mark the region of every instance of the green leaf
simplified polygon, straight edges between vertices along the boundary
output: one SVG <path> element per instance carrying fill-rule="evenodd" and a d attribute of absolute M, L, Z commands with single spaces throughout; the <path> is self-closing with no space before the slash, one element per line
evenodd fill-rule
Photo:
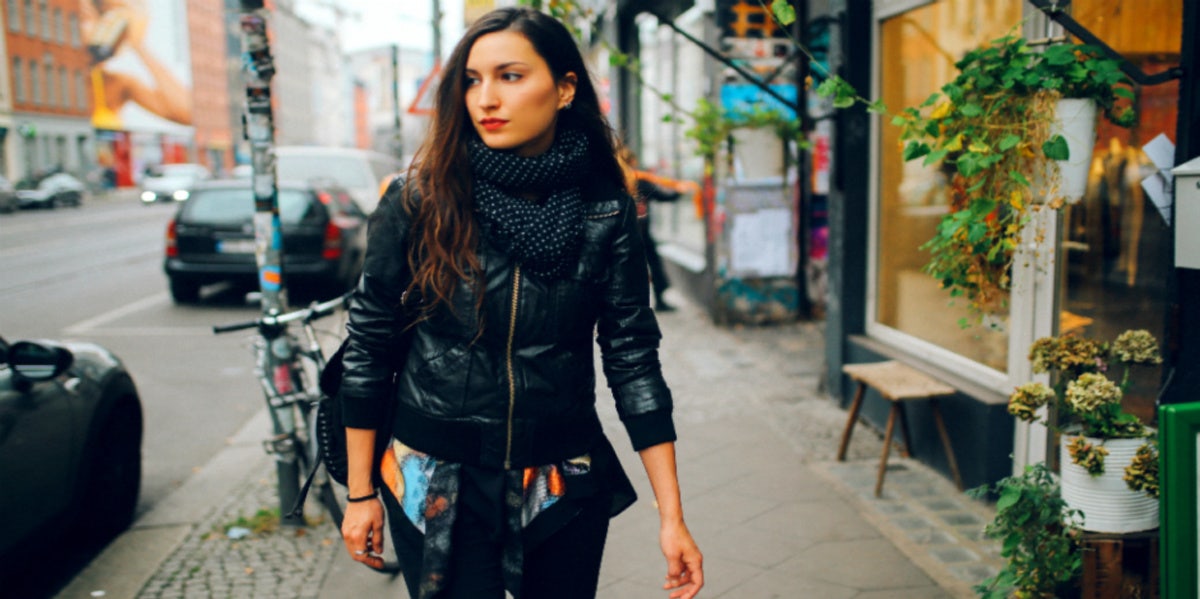
<path fill-rule="evenodd" d="M 967 153 L 959 157 L 956 162 L 959 173 L 966 177 L 971 177 L 981 171 L 980 156 L 974 153 Z"/>
<path fill-rule="evenodd" d="M 667 123 L 668 123 L 672 122 L 673 118 L 673 116 L 669 114 L 667 114 L 662 116 L 662 122 Z"/>
<path fill-rule="evenodd" d="M 973 103 L 968 103 L 962 106 L 959 110 L 961 114 L 967 117 L 976 117 L 983 114 L 983 108 L 977 104 L 972 102 Z"/>
<path fill-rule="evenodd" d="M 891 120 L 891 124 L 894 126 L 901 126 L 905 125 L 908 121 L 905 117 L 898 115 Z"/>
<path fill-rule="evenodd" d="M 782 25 L 787 26 L 791 25 L 796 19 L 795 10 L 787 0 L 772 0 L 771 9 L 775 17 Z"/>
<path fill-rule="evenodd" d="M 1044 143 L 1042 147 L 1043 152 L 1047 159 L 1054 160 L 1068 160 L 1070 156 L 1069 149 L 1067 142 L 1063 136 L 1056 134 Z"/>
<path fill-rule="evenodd" d="M 1021 137 L 1014 134 L 1010 134 L 1001 140 L 998 147 L 1002 151 L 1006 151 L 1016 146 L 1021 141 Z"/>
<path fill-rule="evenodd" d="M 1013 170 L 1009 174 L 1012 179 L 1017 182 L 1025 186 L 1030 186 L 1031 184 L 1027 178 L 1024 175 L 1017 171 Z"/>
<path fill-rule="evenodd" d="M 923 166 L 928 166 L 936 163 L 942 160 L 948 153 L 948 151 L 944 149 L 941 149 L 930 152 L 923 162 Z"/>
<path fill-rule="evenodd" d="M 1119 97 L 1128 99 L 1132 100 L 1135 99 L 1135 95 L 1133 91 L 1126 87 L 1115 87 L 1113 91 L 1115 95 Z"/>
<path fill-rule="evenodd" d="M 931 150 L 927 144 L 912 141 L 904 148 L 903 155 L 903 160 L 908 161 L 927 155 Z"/>
<path fill-rule="evenodd" d="M 1006 489 L 996 502 L 996 511 L 1003 511 L 1009 508 L 1012 508 L 1021 497 L 1021 493 L 1013 489 Z"/>
<path fill-rule="evenodd" d="M 838 78 L 835 76 L 825 80 L 817 87 L 816 92 L 819 95 L 823 97 L 829 97 L 836 96 L 838 89 Z"/>
<path fill-rule="evenodd" d="M 868 104 L 867 109 L 870 112 L 877 114 L 887 114 L 887 108 L 881 99 Z"/>

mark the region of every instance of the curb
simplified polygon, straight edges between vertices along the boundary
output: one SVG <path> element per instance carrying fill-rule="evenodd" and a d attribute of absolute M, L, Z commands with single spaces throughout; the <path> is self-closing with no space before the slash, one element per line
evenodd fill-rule
<path fill-rule="evenodd" d="M 261 440 L 270 427 L 267 411 L 263 408 L 240 428 L 230 440 L 228 446 L 220 451 L 178 488 L 135 521 L 129 529 L 118 537 L 56 596 L 63 599 L 89 598 L 99 591 L 110 597 L 135 597 L 162 565 L 182 545 L 197 525 L 219 507 L 219 499 L 229 496 L 255 472 L 262 470 L 269 459 L 261 450 Z"/>

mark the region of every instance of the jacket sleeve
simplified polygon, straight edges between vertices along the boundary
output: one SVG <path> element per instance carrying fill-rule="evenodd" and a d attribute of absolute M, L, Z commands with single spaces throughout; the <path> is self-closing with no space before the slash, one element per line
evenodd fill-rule
<path fill-rule="evenodd" d="M 609 386 L 614 396 L 618 413 L 636 450 L 676 439 L 672 418 L 672 398 L 661 372 L 658 349 L 661 333 L 649 304 L 649 273 L 641 237 L 637 229 L 635 207 L 631 197 L 623 195 L 619 226 L 610 250 L 611 265 L 603 295 L 603 303 L 598 321 L 598 342 L 601 348 L 603 369 Z"/>
<path fill-rule="evenodd" d="M 348 334 L 347 345 L 343 360 L 344 372 L 341 389 L 343 400 L 343 418 L 346 426 L 354 428 L 376 428 L 385 411 L 386 402 L 395 400 L 390 395 L 394 364 L 391 353 L 403 324 L 399 322 L 401 301 L 411 277 L 406 254 L 411 219 L 402 206 L 402 182 L 394 181 L 387 189 L 368 223 L 368 239 L 362 274 L 350 302 L 347 327 Z"/>

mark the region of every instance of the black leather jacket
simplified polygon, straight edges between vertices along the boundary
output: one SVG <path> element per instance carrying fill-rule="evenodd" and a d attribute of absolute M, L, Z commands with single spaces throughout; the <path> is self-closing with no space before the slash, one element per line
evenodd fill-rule
<path fill-rule="evenodd" d="M 676 439 L 671 419 L 672 398 L 662 376 L 657 351 L 661 335 L 649 303 L 648 274 L 633 201 L 625 192 L 613 187 L 585 191 L 584 240 L 578 266 L 566 277 L 552 282 L 526 275 L 518 264 L 483 240 L 479 252 L 485 282 L 483 308 L 476 312 L 476 290 L 463 281 L 453 295 L 453 313 L 444 306 L 415 326 L 408 358 L 398 377 L 393 435 L 408 446 L 442 459 L 505 469 L 552 463 L 588 453 L 603 434 L 595 412 L 594 343 L 601 347 L 603 370 L 635 450 Z M 375 429 L 389 391 L 392 367 L 385 356 L 396 339 L 398 305 L 411 274 L 404 258 L 411 218 L 402 205 L 400 184 L 393 184 L 385 193 L 370 223 L 363 273 L 349 309 L 349 337 L 342 388 L 346 426 Z"/>

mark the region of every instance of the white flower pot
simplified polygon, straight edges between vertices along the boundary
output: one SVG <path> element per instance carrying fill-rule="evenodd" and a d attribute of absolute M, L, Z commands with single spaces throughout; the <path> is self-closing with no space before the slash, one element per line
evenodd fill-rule
<path fill-rule="evenodd" d="M 1079 201 L 1085 193 L 1095 137 L 1095 124 L 1097 108 L 1094 101 L 1085 99 L 1061 99 L 1056 102 L 1055 118 L 1050 127 L 1050 136 L 1061 135 L 1066 139 L 1069 150 L 1069 160 L 1057 161 L 1060 177 L 1059 194 L 1071 203 Z"/>
<path fill-rule="evenodd" d="M 1097 477 L 1093 477 L 1082 467 L 1071 461 L 1067 446 L 1075 435 L 1063 435 L 1061 443 L 1061 486 L 1063 498 L 1070 507 L 1083 513 L 1082 529 L 1095 532 L 1124 533 L 1156 529 L 1159 525 L 1159 501 L 1143 492 L 1130 490 L 1124 480 L 1124 470 L 1146 439 L 1112 439 L 1106 440 L 1086 438 L 1089 443 L 1103 446 L 1110 452 L 1104 459 L 1105 472 Z"/>
<path fill-rule="evenodd" d="M 736 178 L 746 180 L 777 178 L 784 176 L 785 172 L 783 141 L 773 128 L 736 128 L 731 132 L 734 139 L 734 166 Z"/>

